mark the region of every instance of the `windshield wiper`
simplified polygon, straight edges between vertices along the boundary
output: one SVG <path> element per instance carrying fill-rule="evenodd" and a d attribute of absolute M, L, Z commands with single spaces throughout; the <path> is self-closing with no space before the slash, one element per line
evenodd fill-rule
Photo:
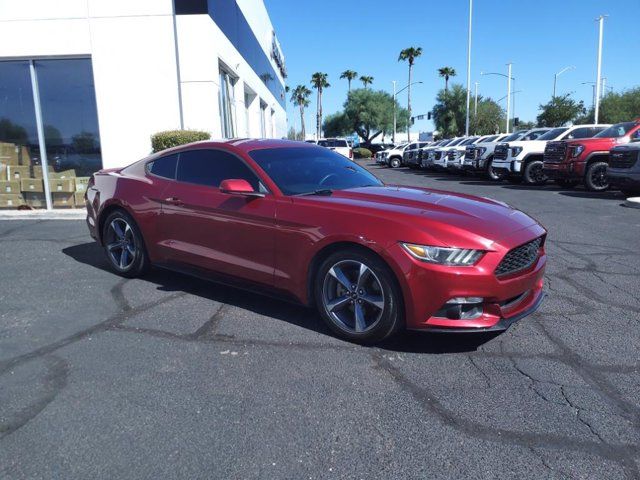
<path fill-rule="evenodd" d="M 302 196 L 321 195 L 328 196 L 332 194 L 334 190 L 328 189 L 320 189 L 309 192 L 307 192 L 294 195 L 297 196 Z"/>

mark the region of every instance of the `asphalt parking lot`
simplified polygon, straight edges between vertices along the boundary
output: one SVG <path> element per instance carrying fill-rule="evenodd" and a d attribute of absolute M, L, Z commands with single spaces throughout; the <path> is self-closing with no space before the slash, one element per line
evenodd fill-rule
<path fill-rule="evenodd" d="M 162 271 L 153 271 L 145 279 L 125 280 L 109 272 L 101 251 L 91 240 L 82 221 L 0 221 L 0 478 L 152 478 L 365 478 L 476 478 L 566 478 L 597 479 L 640 478 L 640 210 L 624 208 L 619 194 L 493 184 L 480 179 L 378 168 L 368 161 L 363 163 L 387 182 L 427 186 L 496 198 L 530 213 L 548 228 L 547 298 L 540 311 L 499 335 L 404 334 L 378 347 L 362 347 L 337 340 L 322 326 L 315 312 L 277 300 Z"/>

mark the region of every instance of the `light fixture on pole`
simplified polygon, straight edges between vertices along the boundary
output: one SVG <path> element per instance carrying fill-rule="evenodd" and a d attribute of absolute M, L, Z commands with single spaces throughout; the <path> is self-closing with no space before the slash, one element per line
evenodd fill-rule
<path fill-rule="evenodd" d="M 601 90 L 600 87 L 601 81 L 602 59 L 603 33 L 603 28 L 604 20 L 607 15 L 601 15 L 595 20 L 599 22 L 599 35 L 598 46 L 597 69 L 595 97 L 594 122 L 597 126 L 599 118 L 600 94 Z"/>
<path fill-rule="evenodd" d="M 512 64 L 511 62 L 507 64 L 508 68 L 508 74 L 506 75 L 501 73 L 493 72 L 481 72 L 480 75 L 496 75 L 508 78 L 507 79 L 507 94 L 506 96 L 507 100 L 506 123 L 506 129 L 505 133 L 509 133 L 510 114 L 511 108 L 511 83 L 512 79 L 515 83 L 515 78 L 512 77 Z"/>
<path fill-rule="evenodd" d="M 397 95 L 406 89 L 413 85 L 418 84 L 422 84 L 422 81 L 416 81 L 409 84 L 396 92 L 396 81 L 392 81 L 394 90 L 393 99 L 393 120 L 394 126 L 393 139 L 393 143 L 395 143 L 396 127 L 397 123 L 396 110 L 396 101 Z M 411 120 L 409 117 L 408 121 L 410 122 Z"/>
<path fill-rule="evenodd" d="M 556 95 L 557 77 L 569 70 L 577 68 L 574 66 L 567 66 L 560 71 L 554 74 L 554 76 L 553 97 L 556 97 Z"/>
<path fill-rule="evenodd" d="M 467 81 L 466 86 L 467 90 L 466 95 L 466 114 L 465 135 L 469 137 L 470 115 L 470 103 L 471 63 L 472 30 L 472 20 L 473 0 L 469 0 L 469 12 L 468 35 L 468 41 L 467 64 Z"/>

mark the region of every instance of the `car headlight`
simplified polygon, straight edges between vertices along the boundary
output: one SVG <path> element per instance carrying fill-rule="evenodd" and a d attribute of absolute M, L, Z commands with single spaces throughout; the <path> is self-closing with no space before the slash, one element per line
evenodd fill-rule
<path fill-rule="evenodd" d="M 403 248 L 413 257 L 425 262 L 449 266 L 470 266 L 475 265 L 485 252 L 480 250 L 440 247 L 411 244 L 409 243 L 402 243 Z"/>
<path fill-rule="evenodd" d="M 513 157 L 516 157 L 522 152 L 523 148 L 524 147 L 512 147 L 511 149 L 511 153 Z"/>
<path fill-rule="evenodd" d="M 572 158 L 576 158 L 580 156 L 580 155 L 584 150 L 584 145 L 577 145 L 573 147 L 573 149 L 571 155 Z"/>

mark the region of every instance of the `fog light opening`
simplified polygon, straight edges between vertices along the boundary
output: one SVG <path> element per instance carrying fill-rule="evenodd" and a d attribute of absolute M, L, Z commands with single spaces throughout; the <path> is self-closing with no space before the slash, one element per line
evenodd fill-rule
<path fill-rule="evenodd" d="M 446 302 L 435 314 L 434 317 L 444 318 L 452 320 L 471 320 L 480 317 L 483 313 L 483 297 L 455 297 Z"/>

